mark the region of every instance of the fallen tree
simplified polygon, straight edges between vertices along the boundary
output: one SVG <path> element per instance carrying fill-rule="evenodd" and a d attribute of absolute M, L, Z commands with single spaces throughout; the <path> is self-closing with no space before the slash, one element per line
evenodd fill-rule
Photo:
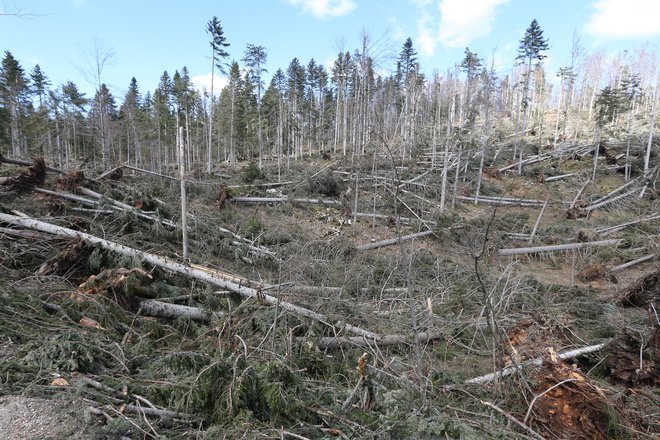
<path fill-rule="evenodd" d="M 506 367 L 496 372 L 477 377 L 463 382 L 466 384 L 484 384 L 513 374 L 524 367 L 529 366 L 540 366 L 543 362 L 543 358 L 536 358 L 521 363 L 519 364 Z M 580 348 L 564 352 L 557 355 L 558 358 L 564 360 L 601 350 L 607 343 L 603 343 L 595 345 Z"/>
<path fill-rule="evenodd" d="M 553 252 L 580 249 L 587 247 L 616 245 L 624 241 L 623 239 L 611 239 L 607 240 L 588 242 L 573 243 L 565 244 L 533 247 L 517 248 L 511 248 L 499 249 L 496 254 L 502 256 L 513 255 L 532 254 L 536 253 Z"/>
<path fill-rule="evenodd" d="M 361 336 L 351 337 L 322 337 L 315 342 L 319 349 L 333 349 L 353 347 L 371 347 L 375 346 L 380 347 L 405 344 L 411 344 L 416 343 L 420 344 L 443 338 L 447 332 L 436 331 L 438 332 L 420 332 L 413 336 L 402 335 L 398 334 L 388 335 L 383 335 L 379 340 L 371 340 Z"/>
<path fill-rule="evenodd" d="M 400 242 L 412 240 L 433 234 L 435 232 L 432 230 L 425 231 L 384 240 L 366 244 L 357 246 L 356 249 L 358 251 L 364 251 L 371 250 L 379 248 L 396 244 Z"/>
<path fill-rule="evenodd" d="M 277 197 L 254 197 L 240 196 L 231 198 L 231 203 L 253 203 L 257 204 L 262 203 L 285 203 L 287 202 L 301 204 L 318 204 L 328 206 L 341 206 L 341 202 L 336 200 L 301 198 Z"/>
<path fill-rule="evenodd" d="M 375 333 L 347 323 L 337 322 L 333 325 L 330 319 L 324 315 L 279 299 L 275 297 L 262 292 L 261 287 L 254 288 L 230 281 L 225 279 L 211 269 L 200 269 L 174 261 L 168 258 L 159 256 L 126 246 L 82 232 L 44 222 L 31 218 L 21 217 L 0 213 L 0 222 L 48 233 L 69 238 L 78 238 L 88 243 L 99 245 L 103 248 L 122 255 L 140 259 L 146 263 L 208 283 L 232 291 L 245 297 L 255 299 L 262 303 L 270 305 L 276 305 L 280 308 L 296 315 L 314 320 L 335 328 L 339 331 L 344 330 L 371 339 L 377 340 L 382 337 Z"/>

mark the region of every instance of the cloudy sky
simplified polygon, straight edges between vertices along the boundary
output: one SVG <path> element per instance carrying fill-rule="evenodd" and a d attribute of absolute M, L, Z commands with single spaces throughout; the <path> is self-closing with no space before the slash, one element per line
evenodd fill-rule
<path fill-rule="evenodd" d="M 0 0 L 0 49 L 11 51 L 28 73 L 38 62 L 55 86 L 71 79 L 87 92 L 94 90 L 93 69 L 96 52 L 109 56 L 102 72 L 102 81 L 107 83 L 114 94 L 121 97 L 134 75 L 142 92 L 154 89 L 162 72 L 166 69 L 170 74 L 186 65 L 198 85 L 208 84 L 210 79 L 210 55 L 209 38 L 205 31 L 207 21 L 216 15 L 224 28 L 232 59 L 242 60 L 247 43 L 264 46 L 268 54 L 268 78 L 279 68 L 285 69 L 294 56 L 305 65 L 311 58 L 329 66 L 340 50 L 359 50 L 366 35 L 372 54 L 383 72 L 391 71 L 406 38 L 412 38 L 423 71 L 429 75 L 436 70 L 443 72 L 460 62 L 466 46 L 487 60 L 493 59 L 498 70 L 504 74 L 513 67 L 519 40 L 532 19 L 537 19 L 550 43 L 546 67 L 550 73 L 569 63 L 574 32 L 579 33 L 585 51 L 603 50 L 607 55 L 644 47 L 656 51 L 660 44 L 660 0 L 563 0 L 545 1 L 511 0 L 189 0 Z"/>

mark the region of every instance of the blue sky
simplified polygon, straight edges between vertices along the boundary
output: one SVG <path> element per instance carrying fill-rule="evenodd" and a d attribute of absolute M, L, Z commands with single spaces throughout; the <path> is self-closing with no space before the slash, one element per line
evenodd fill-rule
<path fill-rule="evenodd" d="M 210 81 L 209 38 L 205 31 L 206 23 L 214 15 L 219 18 L 224 29 L 232 59 L 240 60 L 248 43 L 264 46 L 268 54 L 268 80 L 278 67 L 284 70 L 294 56 L 306 65 L 310 58 L 329 66 L 340 48 L 351 51 L 361 47 L 361 34 L 368 33 L 380 69 L 390 72 L 406 38 L 411 36 L 424 72 L 445 71 L 461 61 L 466 46 L 484 58 L 490 59 L 495 49 L 495 65 L 502 74 L 510 71 L 514 63 L 519 40 L 533 18 L 538 20 L 551 46 L 545 65 L 550 75 L 568 63 L 574 30 L 581 34 L 581 44 L 588 53 L 600 49 L 609 55 L 645 46 L 656 51 L 660 45 L 660 0 L 281 0 L 16 0 L 0 0 L 0 46 L 0 51 L 10 50 L 28 73 L 37 62 L 55 86 L 71 80 L 91 96 L 94 80 L 87 79 L 94 63 L 94 47 L 113 54 L 102 73 L 102 79 L 120 101 L 134 75 L 142 92 L 153 91 L 164 69 L 171 74 L 185 65 L 200 88 Z"/>

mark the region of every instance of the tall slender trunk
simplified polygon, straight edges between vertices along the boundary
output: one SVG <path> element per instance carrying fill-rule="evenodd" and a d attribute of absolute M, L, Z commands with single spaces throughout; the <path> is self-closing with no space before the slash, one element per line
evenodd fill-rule
<path fill-rule="evenodd" d="M 557 143 L 559 130 L 559 125 L 561 110 L 563 93 L 564 75 L 562 74 L 561 76 L 560 83 L 559 98 L 557 108 L 556 122 L 555 127 L 554 136 L 554 140 L 555 141 L 553 141 L 555 148 Z"/>
<path fill-rule="evenodd" d="M 645 176 L 648 174 L 649 170 L 650 155 L 652 146 L 654 129 L 657 109 L 657 95 L 658 81 L 656 78 L 656 84 L 654 88 L 653 99 L 653 107 L 651 120 L 651 124 L 647 146 L 645 155 L 643 172 Z"/>
<path fill-rule="evenodd" d="M 215 56 L 215 48 L 212 47 L 212 55 L 211 59 L 212 63 L 210 94 L 209 117 L 208 126 L 207 153 L 207 172 L 210 176 L 212 168 L 212 137 L 214 102 L 214 78 Z"/>
<path fill-rule="evenodd" d="M 182 239 L 182 256 L 185 262 L 188 258 L 188 242 L 187 219 L 187 201 L 186 188 L 185 165 L 185 156 L 183 136 L 183 127 L 179 127 L 178 131 L 177 140 L 179 155 L 179 169 L 180 181 L 181 203 L 181 217 Z"/>

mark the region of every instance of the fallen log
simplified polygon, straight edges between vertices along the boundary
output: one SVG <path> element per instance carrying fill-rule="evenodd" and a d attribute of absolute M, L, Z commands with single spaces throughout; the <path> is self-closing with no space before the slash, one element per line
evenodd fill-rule
<path fill-rule="evenodd" d="M 544 201 L 539 201 L 535 200 L 531 201 L 517 200 L 512 200 L 489 198 L 480 195 L 479 197 L 456 196 L 456 200 L 467 201 L 474 203 L 477 202 L 487 204 L 506 206 L 533 207 L 538 207 L 543 206 Z"/>
<path fill-rule="evenodd" d="M 133 213 L 139 217 L 156 223 L 160 223 L 175 230 L 177 226 L 174 222 L 147 214 L 143 211 L 139 209 L 110 198 L 105 198 L 105 200 L 108 200 L 113 208 L 114 209 L 120 210 Z M 79 191 L 83 194 L 98 200 L 103 200 L 104 198 L 101 194 L 83 187 L 78 187 Z"/>
<path fill-rule="evenodd" d="M 550 196 L 548 195 L 535 223 L 532 231 L 529 238 L 529 243 L 532 243 L 537 230 L 545 210 L 548 204 L 549 198 Z"/>
<path fill-rule="evenodd" d="M 73 194 L 67 192 L 57 191 L 48 190 L 43 188 L 34 188 L 34 191 L 40 193 L 80 203 L 84 205 L 91 206 L 99 206 L 98 202 L 94 200 L 88 199 L 84 197 Z"/>
<path fill-rule="evenodd" d="M 586 188 L 587 186 L 591 181 L 591 179 L 588 179 L 580 189 L 577 193 L 568 209 L 572 209 L 575 205 Z"/>
<path fill-rule="evenodd" d="M 407 241 L 426 236 L 433 234 L 435 232 L 432 230 L 428 230 L 422 232 L 406 235 L 399 237 L 384 240 L 357 246 L 356 247 L 356 251 L 364 251 L 371 250 L 391 245 L 396 244 L 400 242 Z"/>
<path fill-rule="evenodd" d="M 559 180 L 570 177 L 576 175 L 576 173 L 567 173 L 569 174 L 565 174 L 554 176 L 546 177 L 544 180 L 545 183 L 549 182 Z"/>
<path fill-rule="evenodd" d="M 27 161 L 9 158 L 6 157 L 1 154 L 0 155 L 0 163 L 4 163 L 17 165 L 24 166 L 31 166 L 33 165 L 33 161 Z M 56 172 L 57 173 L 61 174 L 65 174 L 65 172 L 61 170 L 46 166 L 46 171 Z"/>
<path fill-rule="evenodd" d="M 180 317 L 184 317 L 194 321 L 209 322 L 212 317 L 222 318 L 224 314 L 219 312 L 211 313 L 201 309 L 194 307 L 187 306 L 163 302 L 151 299 L 145 299 L 140 302 L 139 313 L 147 316 L 171 319 L 176 319 Z"/>
<path fill-rule="evenodd" d="M 660 219 L 660 214 L 657 213 L 641 218 L 640 219 L 613 226 L 596 230 L 597 233 L 602 236 L 606 236 L 614 232 L 617 232 L 631 226 L 644 222 L 648 221 L 652 221 Z"/>
<path fill-rule="evenodd" d="M 401 217 L 395 218 L 394 215 L 390 215 L 374 213 L 354 213 L 353 215 L 358 218 L 362 218 L 375 220 L 377 219 L 384 220 L 388 222 L 391 221 L 395 223 L 398 222 L 403 225 L 407 225 L 411 223 L 413 219 L 406 217 Z M 435 225 L 437 222 L 427 221 L 427 223 Z"/>
<path fill-rule="evenodd" d="M 589 242 L 574 243 L 555 245 L 520 248 L 513 248 L 499 249 L 496 254 L 502 256 L 511 255 L 531 254 L 535 253 L 554 252 L 578 249 L 595 246 L 603 246 L 616 245 L 624 241 L 623 239 L 608 239 L 610 240 L 605 240 Z"/>
<path fill-rule="evenodd" d="M 496 372 L 488 374 L 464 381 L 465 384 L 484 384 L 513 374 L 519 370 L 527 366 L 542 366 L 543 358 L 536 358 L 531 360 L 526 361 L 514 366 L 508 366 Z M 561 353 L 557 355 L 558 358 L 564 360 L 601 350 L 605 346 L 607 342 L 599 344 L 580 348 Z"/>
<path fill-rule="evenodd" d="M 380 339 L 380 335 L 353 325 L 342 322 L 330 323 L 330 319 L 324 315 L 288 302 L 282 301 L 257 289 L 249 287 L 223 279 L 219 275 L 215 275 L 212 269 L 202 270 L 177 262 L 168 258 L 159 256 L 126 246 L 85 233 L 62 227 L 30 218 L 24 218 L 0 213 L 0 222 L 19 226 L 69 238 L 78 238 L 86 242 L 99 245 L 104 248 L 122 255 L 140 259 L 146 263 L 208 283 L 237 293 L 245 297 L 255 299 L 262 303 L 275 306 L 296 315 L 314 320 L 336 328 L 339 332 L 342 328 L 348 332 L 373 339 Z"/>
<path fill-rule="evenodd" d="M 610 272 L 619 272 L 633 266 L 644 262 L 649 261 L 655 258 L 656 254 L 654 253 L 628 262 L 614 267 L 610 269 Z"/>
<path fill-rule="evenodd" d="M 286 202 L 302 204 L 319 204 L 329 206 L 341 206 L 341 202 L 336 200 L 316 199 L 300 198 L 278 197 L 254 197 L 240 196 L 231 198 L 230 201 L 234 203 L 286 203 Z"/>
<path fill-rule="evenodd" d="M 598 203 L 593 204 L 584 208 L 588 212 L 609 204 L 629 196 L 638 191 L 638 187 L 633 189 L 627 192 L 606 200 L 604 200 Z"/>
<path fill-rule="evenodd" d="M 403 335 L 383 335 L 379 340 L 374 340 L 359 336 L 353 337 L 322 337 L 315 342 L 319 349 L 333 349 L 353 347 L 371 347 L 376 346 L 380 347 L 405 344 L 424 343 L 443 338 L 447 333 L 439 332 L 421 332 L 416 334 L 415 337 Z"/>

